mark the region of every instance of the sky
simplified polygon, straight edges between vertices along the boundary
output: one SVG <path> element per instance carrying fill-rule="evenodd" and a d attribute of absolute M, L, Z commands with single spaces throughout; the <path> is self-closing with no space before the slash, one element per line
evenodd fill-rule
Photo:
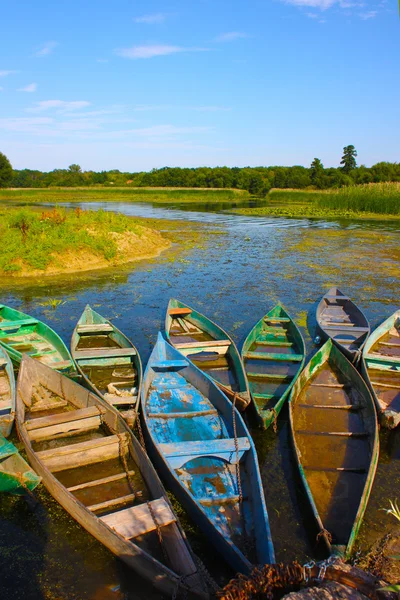
<path fill-rule="evenodd" d="M 48 171 L 77 163 L 85 170 L 118 170 L 133 172 L 163 167 L 309 165 L 316 156 L 326 167 L 339 165 L 344 145 L 353 144 L 358 152 L 358 163 L 369 166 L 380 161 L 400 162 L 400 20 L 396 0 L 135 0 L 87 0 L 60 2 L 37 0 L 2 0 L 0 24 L 0 152 L 6 154 L 15 169 L 27 168 Z"/>

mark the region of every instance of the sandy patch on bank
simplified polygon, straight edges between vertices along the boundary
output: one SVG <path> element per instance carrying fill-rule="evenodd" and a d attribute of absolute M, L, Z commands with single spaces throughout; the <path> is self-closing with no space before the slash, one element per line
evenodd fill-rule
<path fill-rule="evenodd" d="M 157 257 L 165 250 L 170 247 L 171 242 L 163 237 L 159 232 L 145 227 L 141 227 L 142 232 L 140 236 L 129 230 L 123 233 L 109 232 L 109 237 L 117 244 L 117 255 L 109 261 L 100 254 L 95 253 L 86 248 L 80 249 L 70 249 L 62 254 L 53 253 L 51 262 L 45 270 L 34 269 L 21 261 L 14 261 L 17 265 L 21 266 L 21 270 L 12 273 L 8 272 L 2 274 L 8 277 L 33 277 L 81 272 L 123 265 L 127 263 Z"/>

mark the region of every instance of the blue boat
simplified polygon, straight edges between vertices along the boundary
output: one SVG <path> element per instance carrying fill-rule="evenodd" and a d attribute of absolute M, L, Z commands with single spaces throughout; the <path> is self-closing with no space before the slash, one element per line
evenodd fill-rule
<path fill-rule="evenodd" d="M 249 574 L 253 564 L 274 563 L 274 552 L 255 448 L 246 426 L 239 413 L 215 383 L 159 334 L 157 343 L 150 357 L 144 376 L 142 391 L 142 412 L 144 429 L 151 455 L 158 471 L 193 519 L 234 570 Z"/>

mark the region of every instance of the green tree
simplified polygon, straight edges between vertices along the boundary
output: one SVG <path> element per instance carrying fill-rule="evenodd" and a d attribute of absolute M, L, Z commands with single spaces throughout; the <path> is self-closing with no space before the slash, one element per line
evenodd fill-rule
<path fill-rule="evenodd" d="M 73 164 L 68 167 L 68 171 L 72 173 L 82 173 L 82 169 L 81 169 L 80 165 L 76 164 Z"/>
<path fill-rule="evenodd" d="M 8 159 L 5 155 L 0 152 L 0 187 L 8 187 L 13 177 L 13 170 L 11 165 Z"/>
<path fill-rule="evenodd" d="M 345 173 L 351 173 L 349 172 L 355 169 L 357 165 L 355 157 L 357 156 L 357 152 L 354 145 L 349 145 L 343 148 L 343 154 L 342 159 L 340 163 L 342 165 L 342 171 Z"/>
<path fill-rule="evenodd" d="M 314 158 L 310 166 L 310 175 L 311 183 L 317 187 L 320 188 L 324 187 L 325 183 L 324 174 L 324 167 L 320 159 Z"/>

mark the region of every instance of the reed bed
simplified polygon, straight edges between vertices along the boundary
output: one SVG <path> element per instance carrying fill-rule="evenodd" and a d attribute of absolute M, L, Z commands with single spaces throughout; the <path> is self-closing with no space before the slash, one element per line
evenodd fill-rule
<path fill-rule="evenodd" d="M 315 201 L 320 208 L 325 208 L 329 210 L 333 210 L 374 213 L 381 214 L 396 215 L 400 214 L 400 182 L 389 182 L 387 183 L 377 183 L 354 186 L 349 186 L 316 194 Z"/>

